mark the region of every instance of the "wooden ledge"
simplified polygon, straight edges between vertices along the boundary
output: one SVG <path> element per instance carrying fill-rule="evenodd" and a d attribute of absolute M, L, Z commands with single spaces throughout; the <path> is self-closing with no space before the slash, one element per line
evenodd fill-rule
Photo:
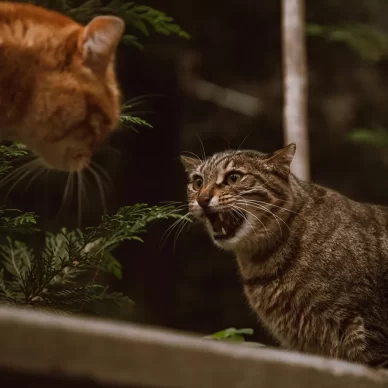
<path fill-rule="evenodd" d="M 388 376 L 382 372 L 376 372 L 359 365 L 289 352 L 201 339 L 191 334 L 185 334 L 136 325 L 77 317 L 66 317 L 24 309 L 0 307 L 0 370 L 20 374 L 30 374 L 49 377 L 60 377 L 61 381 L 69 381 L 69 387 L 73 386 L 70 380 L 75 379 L 113 386 L 122 386 L 126 387 L 141 386 L 159 388 L 261 388 L 300 388 L 309 387 L 320 388 L 337 387 L 370 388 L 388 386 Z"/>

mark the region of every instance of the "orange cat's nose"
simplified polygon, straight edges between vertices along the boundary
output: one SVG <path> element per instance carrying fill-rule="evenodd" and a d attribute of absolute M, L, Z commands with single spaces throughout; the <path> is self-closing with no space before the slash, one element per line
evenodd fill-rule
<path fill-rule="evenodd" d="M 99 133 L 100 134 L 96 134 L 93 144 L 93 148 L 98 148 L 102 146 L 105 140 L 105 136 L 103 134 Z"/>

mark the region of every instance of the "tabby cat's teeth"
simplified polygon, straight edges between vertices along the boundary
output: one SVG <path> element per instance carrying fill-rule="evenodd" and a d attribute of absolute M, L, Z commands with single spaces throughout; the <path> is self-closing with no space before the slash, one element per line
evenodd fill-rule
<path fill-rule="evenodd" d="M 221 229 L 223 234 L 226 235 L 227 235 L 227 234 L 226 230 L 222 227 Z"/>
<path fill-rule="evenodd" d="M 224 216 L 222 212 L 218 212 L 220 213 L 218 214 L 221 221 L 222 223 L 224 220 Z M 225 232 L 224 234 L 226 234 Z"/>

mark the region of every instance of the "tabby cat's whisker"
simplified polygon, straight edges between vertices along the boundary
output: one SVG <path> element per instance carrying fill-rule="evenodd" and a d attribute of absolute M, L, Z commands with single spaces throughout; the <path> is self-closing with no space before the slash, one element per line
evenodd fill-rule
<path fill-rule="evenodd" d="M 227 145 L 228 149 L 232 148 L 230 147 L 230 143 L 228 139 L 224 136 L 221 137 L 225 140 L 225 141 Z"/>
<path fill-rule="evenodd" d="M 257 204 L 246 203 L 245 201 L 237 201 L 237 203 L 252 207 L 261 210 L 265 210 L 263 211 L 267 212 L 273 216 L 277 223 L 279 227 L 280 232 L 282 233 L 282 229 L 280 225 L 279 220 L 285 224 L 288 227 L 284 220 L 283 220 L 263 205 Z"/>
<path fill-rule="evenodd" d="M 286 203 L 290 203 L 292 206 L 294 203 L 294 201 L 287 200 L 274 197 L 273 198 L 275 199 Z M 265 182 L 269 187 L 270 185 L 270 184 L 268 180 L 264 178 L 263 178 Z M 249 190 L 247 191 L 245 191 L 240 193 L 241 195 L 245 194 L 249 194 Z M 266 190 L 264 185 L 262 185 L 258 188 L 263 187 L 266 191 L 268 190 Z M 251 189 L 254 190 L 256 189 Z"/>
<path fill-rule="evenodd" d="M 168 207 L 168 205 L 181 204 L 186 204 L 187 206 L 187 203 L 182 201 L 162 201 L 159 203 L 163 204 L 167 204 Z"/>
<path fill-rule="evenodd" d="M 275 219 L 279 220 L 284 223 L 289 230 L 291 230 L 290 229 L 286 222 L 280 217 L 274 213 L 269 209 L 265 206 L 262 204 L 264 204 L 269 205 L 265 203 L 261 204 L 249 202 L 245 202 L 244 200 L 243 204 L 244 203 L 248 206 L 254 207 L 254 208 L 263 210 L 271 214 Z M 282 210 L 286 210 L 288 209 L 284 209 Z"/>
<path fill-rule="evenodd" d="M 243 197 L 242 198 L 243 200 L 248 203 L 257 204 L 259 205 L 260 204 L 266 205 L 278 208 L 282 210 L 296 214 L 298 214 L 298 213 L 290 209 L 285 208 L 281 206 L 276 205 L 271 203 L 266 202 L 257 200 L 247 199 Z M 240 197 L 242 196 L 237 196 Z"/>
<path fill-rule="evenodd" d="M 282 229 L 279 222 L 278 218 L 275 214 L 271 212 L 262 205 L 258 205 L 248 204 L 244 201 L 237 201 L 235 202 L 241 205 L 249 206 L 253 208 L 260 209 L 258 210 L 263 210 L 270 213 L 274 218 L 278 225 L 280 231 L 282 234 Z M 252 213 L 245 209 L 243 210 L 245 210 L 251 214 L 253 214 Z"/>
<path fill-rule="evenodd" d="M 175 213 L 177 213 L 182 210 L 187 210 L 187 204 L 182 204 L 182 205 L 175 207 L 168 212 L 164 214 L 167 216 L 171 215 Z M 160 209 L 171 207 L 168 205 L 161 205 L 163 206 L 159 206 Z M 164 220 L 164 218 L 160 218 L 160 219 L 155 221 L 155 223 L 156 223 L 160 222 Z"/>
<path fill-rule="evenodd" d="M 183 202 L 173 201 L 162 201 L 159 206 L 162 208 L 166 208 L 173 207 L 173 211 L 175 211 L 180 210 L 184 208 L 188 208 L 188 204 Z"/>
<path fill-rule="evenodd" d="M 243 139 L 240 144 L 239 146 L 238 146 L 236 151 L 239 151 L 244 143 L 252 133 L 253 132 L 249 132 Z"/>
<path fill-rule="evenodd" d="M 251 228 L 256 237 L 257 237 L 257 234 L 255 229 L 251 223 L 248 219 L 247 216 L 242 209 L 235 205 L 233 205 L 232 208 L 234 211 L 238 213 Z M 265 229 L 264 223 L 263 226 Z M 260 220 L 257 221 L 261 222 Z"/>
<path fill-rule="evenodd" d="M 256 216 L 251 212 L 247 210 L 236 205 L 233 205 L 232 208 L 233 208 L 240 211 L 242 213 L 239 213 L 240 215 L 244 217 L 245 221 L 250 225 L 256 236 L 258 236 L 257 235 L 256 231 L 252 225 L 248 220 L 244 212 L 248 213 L 249 214 L 255 218 L 258 222 L 260 222 L 264 229 L 266 233 L 268 238 L 270 238 L 270 235 L 268 230 L 263 222 Z"/>
<path fill-rule="evenodd" d="M 262 210 L 269 213 L 273 216 L 277 223 L 281 232 L 282 232 L 282 229 L 279 222 L 280 220 L 290 231 L 290 229 L 286 222 L 263 205 L 259 204 L 256 204 L 248 203 L 244 201 L 236 201 L 236 203 L 243 204 L 247 206 L 250 206 L 254 208 Z"/>
<path fill-rule="evenodd" d="M 184 227 L 185 226 L 189 223 L 191 223 L 190 214 L 190 212 L 187 212 L 186 214 L 182 216 L 183 217 L 179 219 L 172 224 L 164 233 L 161 238 L 162 246 L 163 246 L 166 241 L 173 231 L 175 229 L 181 224 L 179 223 L 184 223 Z"/>
<path fill-rule="evenodd" d="M 184 228 L 189 222 L 184 220 L 179 220 L 175 222 L 174 223 L 169 229 L 166 230 L 161 239 L 161 248 L 162 248 L 173 231 L 176 230 L 175 235 L 175 237 L 179 229 L 178 229 L 182 223 Z M 176 241 L 176 237 L 174 240 L 173 252 L 175 253 Z M 167 236 L 166 234 L 167 232 Z"/>
<path fill-rule="evenodd" d="M 206 158 L 206 154 L 203 142 L 202 141 L 198 134 L 197 133 L 197 137 L 200 143 L 201 148 L 202 160 L 205 160 Z"/>
<path fill-rule="evenodd" d="M 177 227 L 177 231 L 175 235 L 173 247 L 173 252 L 175 255 L 176 244 L 180 235 L 184 229 L 190 222 L 188 220 L 184 219 L 184 221 L 180 223 L 180 225 L 179 230 Z"/>

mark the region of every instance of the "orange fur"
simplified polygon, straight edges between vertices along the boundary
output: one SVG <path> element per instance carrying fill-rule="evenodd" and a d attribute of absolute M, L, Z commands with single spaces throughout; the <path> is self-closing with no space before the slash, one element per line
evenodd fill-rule
<path fill-rule="evenodd" d="M 97 17 L 86 26 L 82 26 L 64 15 L 32 5 L 6 2 L 0 2 L 0 140 L 15 140 L 24 143 L 39 156 L 49 167 L 67 171 L 80 170 L 88 166 L 93 152 L 117 126 L 120 113 L 120 95 L 114 68 L 114 61 L 116 49 L 124 31 L 124 24 L 121 19 L 109 16 Z"/>

